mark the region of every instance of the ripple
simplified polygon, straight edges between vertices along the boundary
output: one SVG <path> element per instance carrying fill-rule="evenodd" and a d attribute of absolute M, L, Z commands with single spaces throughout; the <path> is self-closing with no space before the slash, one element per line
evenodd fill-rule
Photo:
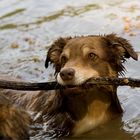
<path fill-rule="evenodd" d="M 67 16 L 71 17 L 78 16 L 82 14 L 91 10 L 96 10 L 101 8 L 102 7 L 97 4 L 90 4 L 82 6 L 79 7 L 67 6 L 63 9 L 56 12 L 50 13 L 50 15 L 41 17 L 41 16 L 36 19 L 35 21 L 21 24 L 12 23 L 6 24 L 0 26 L 0 30 L 20 28 L 22 27 L 24 28 L 28 28 L 30 26 L 35 25 L 39 25 L 43 23 L 52 21 L 58 19 L 63 16 Z M 18 9 L 1 17 L 0 18 L 1 19 L 3 19 L 11 16 L 15 16 L 15 15 L 24 11 L 26 10 L 24 9 Z"/>
<path fill-rule="evenodd" d="M 1 19 L 5 19 L 5 18 L 13 16 L 23 12 L 24 11 L 26 10 L 23 8 L 21 9 L 17 9 L 4 15 L 0 17 L 0 21 Z"/>

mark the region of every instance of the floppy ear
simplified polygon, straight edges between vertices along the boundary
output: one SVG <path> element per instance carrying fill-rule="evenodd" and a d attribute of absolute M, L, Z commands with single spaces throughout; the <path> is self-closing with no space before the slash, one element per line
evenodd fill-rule
<path fill-rule="evenodd" d="M 124 58 L 122 59 L 127 58 L 128 58 L 132 57 L 134 60 L 138 60 L 138 56 L 136 52 L 134 51 L 132 46 L 126 39 L 119 37 L 118 37 L 114 34 L 108 34 L 110 35 L 106 35 L 105 38 L 106 39 L 107 39 L 109 43 L 112 43 L 110 45 L 115 47 L 116 50 L 117 48 L 117 52 L 120 53 L 121 58 Z"/>
<path fill-rule="evenodd" d="M 60 56 L 62 52 L 65 45 L 67 44 L 68 40 L 72 39 L 70 38 L 72 37 L 69 37 L 65 38 L 60 38 L 58 39 L 53 43 L 48 51 L 47 56 L 45 63 L 45 67 L 47 68 L 50 62 L 51 63 L 54 65 L 56 72 L 58 72 L 60 68 L 59 59 Z"/>

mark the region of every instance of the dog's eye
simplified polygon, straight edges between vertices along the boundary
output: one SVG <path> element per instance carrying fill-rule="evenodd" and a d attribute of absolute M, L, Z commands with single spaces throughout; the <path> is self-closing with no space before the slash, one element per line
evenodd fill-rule
<path fill-rule="evenodd" d="M 66 56 L 62 56 L 61 59 L 61 64 L 65 64 L 67 62 L 68 58 Z"/>
<path fill-rule="evenodd" d="M 89 58 L 93 60 L 97 58 L 97 55 L 93 53 L 89 53 L 88 56 Z"/>

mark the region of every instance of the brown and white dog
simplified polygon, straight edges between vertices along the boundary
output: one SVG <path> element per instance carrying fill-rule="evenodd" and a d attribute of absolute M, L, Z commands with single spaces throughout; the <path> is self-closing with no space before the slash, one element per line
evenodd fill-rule
<path fill-rule="evenodd" d="M 45 136 L 50 135 L 54 137 L 58 137 L 68 135 L 78 135 L 91 130 L 101 124 L 117 116 L 123 112 L 117 96 L 117 87 L 112 85 L 96 85 L 92 87 L 93 88 L 88 87 L 84 89 L 79 87 L 62 89 L 58 90 L 50 91 L 36 91 L 28 93 L 24 90 L 21 94 L 19 91 L 3 90 L 0 95 L 0 106 L 5 107 L 8 101 L 9 100 L 20 106 L 26 110 L 32 112 L 32 135 L 40 136 L 38 135 L 40 134 Z M 59 84 L 67 86 L 68 85 L 80 85 L 87 81 L 90 77 L 117 77 L 120 75 L 122 75 L 125 69 L 123 65 L 127 58 L 131 57 L 135 60 L 139 59 L 136 53 L 133 49 L 129 42 L 125 39 L 118 37 L 114 34 L 110 34 L 102 36 L 94 35 L 88 36 L 60 38 L 54 42 L 48 52 L 48 53 L 45 65 L 47 68 L 50 62 L 53 64 L 55 69 L 56 79 Z M 23 135 L 19 132 L 14 130 L 9 130 L 7 124 L 1 122 L 1 118 L 6 118 L 10 123 L 12 116 L 7 112 L 11 111 L 12 113 L 12 109 L 8 110 L 5 108 L 0 112 L 0 130 L 6 130 L 4 131 L 0 131 L 1 136 L 10 138 L 14 140 L 18 140 L 18 135 Z M 22 113 L 21 109 L 20 112 L 21 120 L 16 118 L 16 121 L 10 124 L 24 122 L 28 122 L 27 116 Z M 21 124 L 21 129 L 26 130 L 24 129 L 28 126 Z M 5 99 L 1 99 L 2 97 L 6 98 L 5 95 L 9 98 L 6 102 Z M 12 136 L 8 131 L 16 135 Z M 4 117 L 3 112 L 7 113 Z M 17 115 L 13 116 L 13 120 L 14 119 Z M 4 125 L 7 125 L 5 129 Z M 17 135 L 17 138 L 14 137 Z"/>

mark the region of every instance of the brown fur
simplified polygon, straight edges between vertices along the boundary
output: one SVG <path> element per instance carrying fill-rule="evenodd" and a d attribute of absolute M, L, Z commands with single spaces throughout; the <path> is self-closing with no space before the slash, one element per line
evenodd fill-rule
<path fill-rule="evenodd" d="M 78 135 L 87 131 L 91 130 L 95 127 L 109 120 L 122 113 L 122 109 L 119 102 L 117 95 L 117 86 L 109 86 L 97 85 L 93 87 L 86 87 L 83 89 L 77 87 L 77 88 L 49 91 L 44 91 L 28 92 L 24 91 L 19 94 L 19 91 L 4 90 L 0 95 L 0 97 L 7 95 L 11 101 L 29 111 L 33 119 L 31 128 L 32 132 L 32 136 L 36 135 L 36 137 L 50 136 L 57 137 L 63 136 L 71 134 L 74 135 Z M 63 85 L 79 85 L 84 83 L 85 81 L 94 76 L 95 77 L 103 76 L 116 77 L 123 74 L 124 70 L 125 70 L 123 64 L 126 60 L 126 58 L 132 57 L 133 59 L 137 60 L 137 55 L 128 41 L 120 37 L 118 37 L 114 34 L 103 36 L 89 36 L 61 38 L 54 42 L 48 52 L 45 65 L 47 68 L 50 62 L 53 64 L 56 71 L 56 78 L 58 82 Z M 13 112 L 12 107 L 11 109 L 12 104 L 9 105 L 9 110 L 5 107 L 9 100 L 2 99 L 2 106 L 4 106 L 4 110 L 2 110 L 0 115 L 3 119 L 5 118 L 11 122 L 10 117 L 8 110 Z M 20 136 L 20 132 L 16 131 L 9 130 L 8 129 L 8 124 L 0 122 L 0 130 L 7 126 L 4 133 L 3 130 L 1 134 L 3 136 L 7 135 L 8 137 L 15 138 L 14 136 L 7 134 L 8 131 L 12 134 L 12 133 Z M 5 110 L 7 111 L 6 116 L 2 115 Z M 20 112 L 19 116 L 25 117 Z M 19 121 L 12 123 L 14 128 L 14 123 L 17 123 Z M 23 126 L 22 129 L 26 128 L 26 126 Z"/>
<path fill-rule="evenodd" d="M 23 109 L 19 108 L 18 108 L 11 103 L 9 99 L 4 96 L 0 93 L 0 139 L 4 139 L 11 140 L 11 139 L 16 140 L 27 140 L 29 138 L 28 131 L 29 131 L 28 127 L 30 120 L 29 116 L 28 115 Z"/>

